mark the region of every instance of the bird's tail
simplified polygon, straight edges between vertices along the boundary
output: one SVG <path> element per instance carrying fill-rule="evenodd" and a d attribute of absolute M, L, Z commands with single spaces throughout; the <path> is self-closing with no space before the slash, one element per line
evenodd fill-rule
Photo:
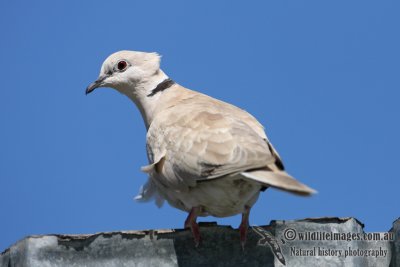
<path fill-rule="evenodd" d="M 301 183 L 284 171 L 273 171 L 267 170 L 261 169 L 263 170 L 258 170 L 242 172 L 241 174 L 245 177 L 249 179 L 257 182 L 269 187 L 272 187 L 286 191 L 299 195 L 308 196 L 312 194 L 317 193 L 317 191 L 311 188 L 306 185 Z"/>
<path fill-rule="evenodd" d="M 146 183 L 146 184 L 141 187 L 139 191 L 139 193 L 134 199 L 139 202 L 146 202 L 154 199 L 156 203 L 156 204 L 159 208 L 163 205 L 164 201 L 164 198 L 160 196 L 155 185 L 154 184 L 150 178 Z"/>

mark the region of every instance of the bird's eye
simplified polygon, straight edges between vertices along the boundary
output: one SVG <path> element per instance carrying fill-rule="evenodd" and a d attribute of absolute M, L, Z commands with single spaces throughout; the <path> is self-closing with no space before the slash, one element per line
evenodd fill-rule
<path fill-rule="evenodd" d="M 127 66 L 127 62 L 125 61 L 120 61 L 119 63 L 118 61 L 117 68 L 120 72 L 121 71 L 125 70 Z"/>

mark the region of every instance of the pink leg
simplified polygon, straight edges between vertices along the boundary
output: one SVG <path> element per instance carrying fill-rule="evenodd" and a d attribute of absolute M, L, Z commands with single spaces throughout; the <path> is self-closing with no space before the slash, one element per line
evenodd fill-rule
<path fill-rule="evenodd" d="M 190 228 L 194 238 L 196 248 L 199 245 L 200 241 L 200 233 L 198 224 L 196 223 L 197 217 L 200 211 L 200 207 L 193 207 L 190 212 L 186 220 L 185 221 L 184 227 L 186 228 Z"/>
<path fill-rule="evenodd" d="M 247 238 L 247 233 L 249 225 L 249 219 L 250 207 L 246 205 L 245 208 L 244 212 L 242 214 L 242 220 L 240 226 L 239 225 L 240 239 L 241 244 L 243 251 Z"/>

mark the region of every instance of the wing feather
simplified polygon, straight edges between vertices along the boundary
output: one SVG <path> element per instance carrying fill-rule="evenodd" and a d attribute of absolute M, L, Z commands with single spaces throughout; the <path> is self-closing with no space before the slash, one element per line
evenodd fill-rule
<path fill-rule="evenodd" d="M 147 149 L 150 165 L 143 170 L 149 171 L 157 183 L 163 186 L 177 190 L 188 190 L 199 182 L 228 175 L 241 173 L 243 177 L 259 183 L 301 195 L 308 195 L 314 193 L 314 190 L 296 180 L 285 172 L 283 164 L 277 152 L 269 141 L 261 124 L 251 115 L 245 111 L 234 106 L 193 91 L 187 90 L 188 97 L 180 99 L 167 107 L 163 106 L 163 112 L 158 113 L 149 127 L 147 135 Z M 163 159 L 162 169 L 157 167 L 157 162 Z"/>
<path fill-rule="evenodd" d="M 245 122 L 230 112 L 223 112 L 220 107 L 213 106 L 205 108 L 201 105 L 191 103 L 177 106 L 164 112 L 156 118 L 150 126 L 147 136 L 149 159 L 158 158 L 165 150 L 165 159 L 163 173 L 164 178 L 171 184 L 178 186 L 178 183 L 183 182 L 188 186 L 194 186 L 198 180 L 211 179 L 256 168 L 264 167 L 276 161 L 270 150 L 266 141 Z"/>

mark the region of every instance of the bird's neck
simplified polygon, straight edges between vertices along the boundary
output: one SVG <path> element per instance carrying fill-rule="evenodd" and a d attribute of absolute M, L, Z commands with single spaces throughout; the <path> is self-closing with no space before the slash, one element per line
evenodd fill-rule
<path fill-rule="evenodd" d="M 130 98 L 136 105 L 140 111 L 144 121 L 147 130 L 156 114 L 156 109 L 162 96 L 164 92 L 163 90 L 156 91 L 157 86 L 161 84 L 165 81 L 169 79 L 167 75 L 162 71 L 160 70 L 152 76 L 144 80 L 139 83 L 132 85 L 132 87 L 127 90 L 121 91 Z"/>

